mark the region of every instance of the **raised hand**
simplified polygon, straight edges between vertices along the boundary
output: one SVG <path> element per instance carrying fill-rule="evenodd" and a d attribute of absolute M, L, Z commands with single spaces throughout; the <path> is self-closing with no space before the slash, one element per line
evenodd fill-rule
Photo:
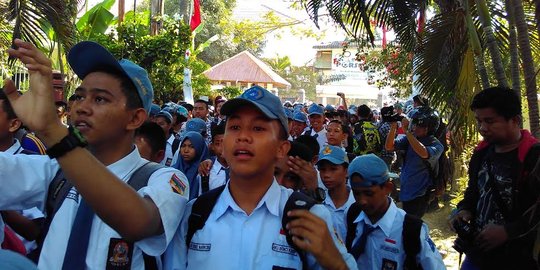
<path fill-rule="evenodd" d="M 54 102 L 52 82 L 52 72 L 51 61 L 31 43 L 16 39 L 15 44 L 18 48 L 8 50 L 9 55 L 18 59 L 28 68 L 30 89 L 23 96 L 19 95 L 13 82 L 9 79 L 4 81 L 4 90 L 12 105 L 19 119 L 28 127 L 39 135 L 46 137 L 50 136 L 54 134 L 62 133 L 61 129 L 65 130 L 57 116 Z M 47 144 L 47 138 L 42 138 Z"/>

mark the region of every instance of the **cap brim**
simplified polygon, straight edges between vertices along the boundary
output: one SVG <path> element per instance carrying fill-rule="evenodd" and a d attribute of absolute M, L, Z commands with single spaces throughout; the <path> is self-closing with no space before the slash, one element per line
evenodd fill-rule
<path fill-rule="evenodd" d="M 279 117 L 274 114 L 268 110 L 268 109 L 263 106 L 256 103 L 250 100 L 242 98 L 236 98 L 229 100 L 223 104 L 223 105 L 220 112 L 222 115 L 229 116 L 231 115 L 237 110 L 243 106 L 248 105 L 254 106 L 255 107 L 259 110 L 267 117 L 271 119 L 274 119 L 279 120 Z"/>
<path fill-rule="evenodd" d="M 67 59 L 74 72 L 80 79 L 84 79 L 88 74 L 94 71 L 98 68 L 111 68 L 120 72 L 129 77 L 121 66 L 116 58 L 106 49 L 97 43 L 89 41 L 84 41 L 74 45 L 68 54 Z"/>
<path fill-rule="evenodd" d="M 393 178 L 399 178 L 399 175 L 395 173 L 391 172 L 388 173 L 389 178 L 395 179 Z"/>
<path fill-rule="evenodd" d="M 332 157 L 328 156 L 326 157 L 320 158 L 318 162 L 317 160 L 317 166 L 321 161 L 326 160 L 336 165 L 340 165 L 346 163 L 348 164 L 348 162 L 343 160 L 339 160 L 339 159 Z"/>

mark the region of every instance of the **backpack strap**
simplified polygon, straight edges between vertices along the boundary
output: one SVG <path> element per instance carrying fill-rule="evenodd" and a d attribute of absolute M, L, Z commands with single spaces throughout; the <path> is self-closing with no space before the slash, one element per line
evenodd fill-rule
<path fill-rule="evenodd" d="M 162 168 L 167 168 L 166 166 L 153 162 L 147 162 L 142 166 L 137 169 L 131 176 L 127 183 L 129 185 L 136 191 L 137 191 L 144 187 L 148 185 L 148 182 L 151 175 L 158 170 Z"/>
<path fill-rule="evenodd" d="M 147 162 L 142 166 L 137 169 L 131 176 L 127 183 L 129 185 L 136 191 L 137 191 L 144 187 L 148 185 L 149 178 L 153 173 L 162 168 L 166 168 L 166 166 L 153 162 Z M 144 264 L 145 266 L 145 270 L 158 270 L 158 264 L 157 257 L 151 256 L 142 251 Z"/>
<path fill-rule="evenodd" d="M 403 225 L 402 235 L 403 243 L 405 253 L 404 270 L 411 270 L 422 269 L 421 265 L 417 263 L 416 258 L 421 249 L 420 234 L 423 221 L 419 218 L 410 214 L 406 214 L 404 218 Z"/>
<path fill-rule="evenodd" d="M 223 185 L 207 192 L 196 198 L 192 206 L 192 209 L 188 219 L 188 228 L 186 238 L 186 243 L 188 250 L 195 232 L 203 228 L 209 216 L 219 197 L 224 190 L 227 185 Z"/>
<path fill-rule="evenodd" d="M 175 138 L 173 141 L 172 146 L 172 154 L 174 155 L 178 149 L 180 144 L 180 139 L 176 137 Z"/>
<path fill-rule="evenodd" d="M 351 251 L 352 247 L 352 244 L 356 235 L 357 223 L 354 223 L 355 219 L 357 218 L 361 211 L 361 206 L 356 202 L 349 207 L 349 208 L 347 212 L 346 220 L 347 230 L 345 242 L 345 245 L 348 251 Z"/>
<path fill-rule="evenodd" d="M 303 209 L 308 211 L 317 203 L 314 199 L 307 195 L 301 192 L 295 191 L 289 196 L 284 207 L 282 214 L 282 228 L 285 233 L 286 239 L 288 244 L 295 249 L 299 256 L 302 262 L 302 269 L 308 269 L 306 253 L 297 246 L 296 246 L 292 240 L 292 237 L 286 229 L 286 225 L 292 220 L 287 214 L 291 210 Z"/>

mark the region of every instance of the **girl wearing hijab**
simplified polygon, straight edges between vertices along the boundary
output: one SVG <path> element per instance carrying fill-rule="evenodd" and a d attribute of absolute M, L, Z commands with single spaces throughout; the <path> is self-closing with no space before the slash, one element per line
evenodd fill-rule
<path fill-rule="evenodd" d="M 198 172 L 199 164 L 209 157 L 209 151 L 204 139 L 200 133 L 191 131 L 191 132 L 186 132 L 180 144 L 179 157 L 174 167 L 184 173 L 189 181 L 190 193 L 189 200 L 197 197 L 199 193 Z"/>

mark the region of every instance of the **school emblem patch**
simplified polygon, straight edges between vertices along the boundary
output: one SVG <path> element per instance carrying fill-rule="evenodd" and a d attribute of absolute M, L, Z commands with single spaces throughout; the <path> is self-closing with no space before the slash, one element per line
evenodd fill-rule
<path fill-rule="evenodd" d="M 264 97 L 264 93 L 260 87 L 253 87 L 243 93 L 242 97 L 251 100 L 258 100 Z"/>
<path fill-rule="evenodd" d="M 133 243 L 128 242 L 122 239 L 115 238 L 111 238 L 109 245 L 108 257 L 106 264 L 106 270 L 128 269 L 132 268 L 131 267 L 133 248 Z"/>
<path fill-rule="evenodd" d="M 185 190 L 187 187 L 180 179 L 176 174 L 173 174 L 170 180 L 169 179 L 169 183 L 173 191 L 174 192 L 181 195 L 184 195 L 185 191 Z"/>

